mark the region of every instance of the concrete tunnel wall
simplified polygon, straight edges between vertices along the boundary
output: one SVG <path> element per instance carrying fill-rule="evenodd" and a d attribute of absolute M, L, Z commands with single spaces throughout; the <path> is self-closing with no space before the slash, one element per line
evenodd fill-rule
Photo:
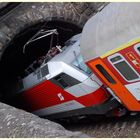
<path fill-rule="evenodd" d="M 37 23 L 45 21 L 49 21 L 56 20 L 69 22 L 74 24 L 80 27 L 82 27 L 89 18 L 90 17 L 100 10 L 103 6 L 107 4 L 108 3 L 54 3 L 48 2 L 50 3 L 22 3 L 19 5 L 10 13 L 4 18 L 1 19 L 0 24 L 0 58 L 1 58 L 9 44 L 16 35 L 21 31 L 26 28 Z M 21 125 L 22 121 L 20 121 L 16 123 L 16 119 L 22 120 L 24 118 L 20 117 L 19 119 L 18 110 L 15 109 L 15 108 L 5 105 L 2 103 L 0 103 L 0 115 L 3 115 L 3 118 L 8 118 L 4 120 L 0 120 L 1 126 L 5 128 L 5 134 L 0 133 L 0 137 L 25 137 L 27 133 L 26 129 L 29 123 L 24 123 L 24 129 L 23 126 L 21 130 L 25 132 L 24 136 L 21 132 L 20 134 L 14 132 L 15 130 L 9 128 L 11 128 L 15 127 L 15 128 L 20 130 Z M 42 128 L 41 121 L 39 121 L 38 129 L 37 135 L 33 135 L 36 133 L 31 133 L 31 135 L 27 135 L 29 137 L 35 137 L 33 136 L 42 137 L 51 137 L 51 131 L 50 132 L 46 129 L 45 129 L 43 125 L 44 130 L 42 131 L 41 126 Z M 74 134 L 68 135 L 66 133 L 62 135 L 58 134 L 59 132 L 55 135 L 52 135 L 52 137 L 72 137 L 72 135 L 75 137 L 80 137 L 81 134 L 77 135 Z M 33 121 L 38 121 L 35 117 L 32 117 L 35 115 L 25 115 L 24 120 L 29 120 L 29 122 L 33 119 Z M 8 123 L 12 118 L 12 122 Z M 8 116 L 8 115 L 10 115 L 10 120 Z M 51 125 L 47 126 L 51 128 Z M 35 128 L 34 127 L 32 131 L 34 131 Z M 60 129 L 58 128 L 53 128 L 56 129 Z M 47 135 L 48 132 L 50 135 Z M 8 108 L 10 109 L 5 109 Z"/>

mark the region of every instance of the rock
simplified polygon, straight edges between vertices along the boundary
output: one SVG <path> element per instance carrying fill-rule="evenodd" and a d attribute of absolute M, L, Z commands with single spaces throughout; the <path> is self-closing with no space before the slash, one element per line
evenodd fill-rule
<path fill-rule="evenodd" d="M 39 117 L 29 113 L 22 110 L 17 109 L 8 105 L 1 103 L 0 104 L 0 137 L 3 138 L 19 138 L 17 137 L 26 138 L 33 138 L 37 137 L 42 138 L 67 137 L 88 137 L 87 135 L 83 134 L 80 132 L 72 132 L 67 130 L 62 126 L 61 125 L 54 122 L 50 121 L 46 119 L 39 118 Z"/>

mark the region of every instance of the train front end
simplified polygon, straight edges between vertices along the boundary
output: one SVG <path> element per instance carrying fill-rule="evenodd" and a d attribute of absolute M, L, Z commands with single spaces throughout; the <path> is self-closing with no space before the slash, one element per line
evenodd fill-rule
<path fill-rule="evenodd" d="M 114 99 L 112 99 L 108 91 L 104 87 L 100 80 L 95 76 L 85 64 L 82 57 L 80 53 L 80 40 L 75 40 L 77 41 L 72 41 L 71 45 L 66 46 L 63 51 L 58 54 L 50 60 L 44 63 L 35 71 L 31 73 L 22 79 L 20 84 L 22 84 L 21 89 L 17 92 L 18 94 L 16 95 L 18 103 L 26 110 L 42 117 L 47 117 L 53 119 L 70 118 L 68 117 L 74 116 L 76 117 L 90 115 L 105 115 L 109 112 L 117 108 L 120 104 Z"/>

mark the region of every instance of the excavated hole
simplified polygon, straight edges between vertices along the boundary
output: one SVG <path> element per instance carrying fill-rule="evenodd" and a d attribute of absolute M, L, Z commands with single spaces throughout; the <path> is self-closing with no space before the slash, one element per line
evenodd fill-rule
<path fill-rule="evenodd" d="M 39 23 L 33 26 L 31 26 L 27 28 L 22 31 L 17 35 L 13 39 L 5 50 L 2 56 L 0 63 L 0 85 L 1 85 L 0 89 L 0 93 L 2 93 L 1 101 L 7 103 L 7 104 L 11 104 L 11 100 L 10 102 L 9 99 L 11 92 L 10 90 L 13 85 L 13 84 L 17 79 L 19 75 L 20 77 L 23 73 L 24 69 L 28 66 L 35 60 L 40 56 L 45 55 L 49 49 L 50 47 L 50 38 L 48 37 L 45 38 L 40 40 L 40 41 L 35 42 L 31 45 L 26 48 L 25 55 L 23 52 L 23 47 L 26 42 L 39 30 L 40 30 L 43 25 L 46 30 L 47 29 L 57 29 L 57 30 L 59 34 L 59 45 L 64 46 L 64 42 L 74 35 L 81 32 L 81 28 L 73 24 L 61 21 L 50 21 L 44 26 L 44 23 Z M 55 46 L 57 42 L 55 36 L 54 39 L 53 46 Z M 12 105 L 18 107 L 16 104 Z"/>

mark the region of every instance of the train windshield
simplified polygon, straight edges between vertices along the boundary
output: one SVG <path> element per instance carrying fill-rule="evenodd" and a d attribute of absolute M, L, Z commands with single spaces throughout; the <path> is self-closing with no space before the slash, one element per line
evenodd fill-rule
<path fill-rule="evenodd" d="M 52 82 L 62 88 L 66 88 L 71 87 L 80 83 L 80 81 L 76 79 L 73 77 L 72 77 L 69 75 L 65 73 L 61 73 L 55 77 L 51 79 L 51 83 Z"/>
<path fill-rule="evenodd" d="M 73 65 L 77 67 L 81 70 L 88 74 L 89 75 L 92 73 L 90 69 L 88 68 L 84 62 L 83 56 L 82 55 L 78 55 L 80 56 L 76 57 L 76 59 L 73 63 Z"/>

